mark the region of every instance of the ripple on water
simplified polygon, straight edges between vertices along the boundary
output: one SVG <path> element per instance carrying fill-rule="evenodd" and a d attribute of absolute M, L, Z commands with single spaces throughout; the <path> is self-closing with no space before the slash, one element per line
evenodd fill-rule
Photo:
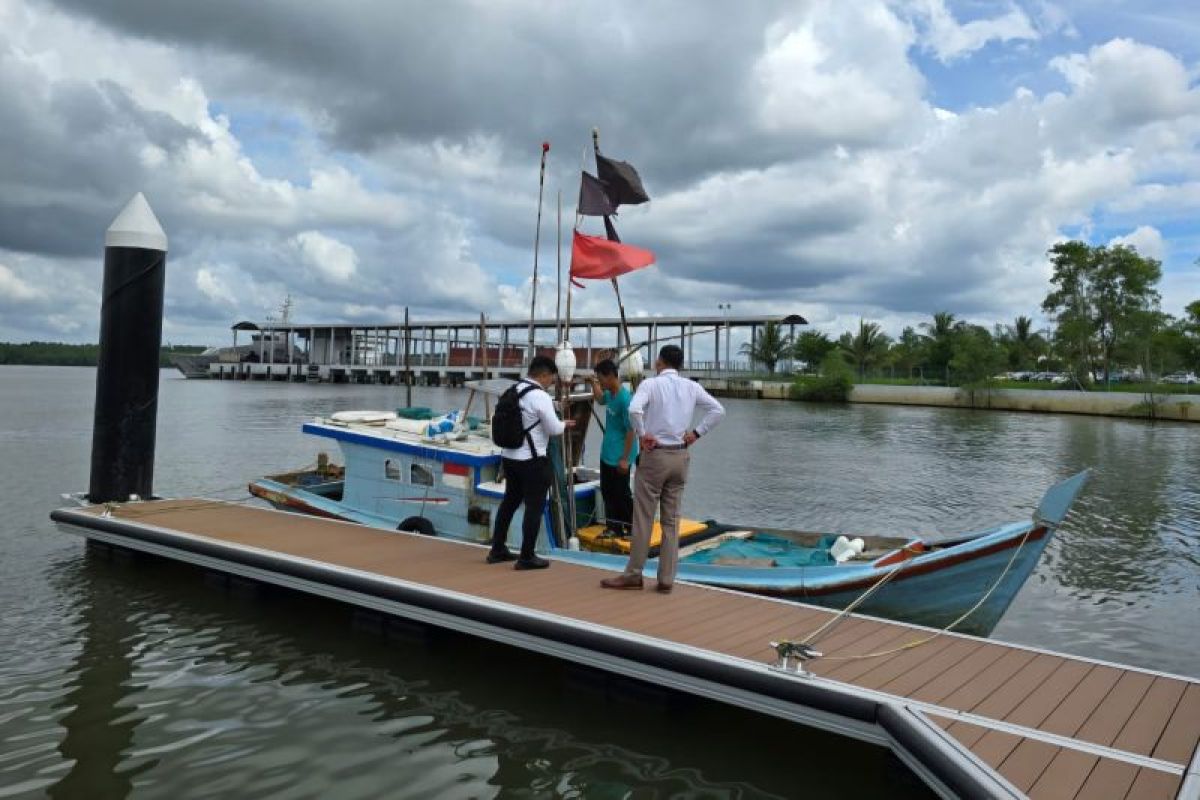
<path fill-rule="evenodd" d="M 805 791 L 815 796 L 921 796 L 910 774 L 871 748 L 705 705 L 646 704 L 545 661 L 449 636 L 422 645 L 357 634 L 341 607 L 268 594 L 249 602 L 207 588 L 194 574 L 151 562 L 111 563 L 83 557 L 77 541 L 57 533 L 44 516 L 60 492 L 86 483 L 90 371 L 49 371 L 37 382 L 0 380 L 0 434 L 7 459 L 26 466 L 6 476 L 5 523 L 0 529 L 0 767 L 0 797 L 39 794 L 62 796 L 473 797 L 795 796 L 797 753 L 803 756 Z M 685 508 L 690 516 L 742 523 L 844 532 L 904 534 L 969 530 L 1026 515 L 1050 483 L 1088 465 L 1097 475 L 996 632 L 997 637 L 1194 675 L 1200 547 L 1200 451 L 1194 428 L 1084 418 L 730 401 L 728 419 L 695 450 Z M 156 488 L 172 495 L 241 484 L 253 476 L 312 461 L 318 446 L 296 430 L 305 419 L 342 408 L 397 405 L 400 394 L 381 387 L 200 384 L 163 379 Z M 440 407 L 462 404 L 463 393 L 418 389 L 415 403 Z"/>

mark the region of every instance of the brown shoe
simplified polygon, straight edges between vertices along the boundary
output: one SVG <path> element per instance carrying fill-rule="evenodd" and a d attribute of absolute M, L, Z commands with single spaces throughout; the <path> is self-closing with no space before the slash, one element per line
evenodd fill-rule
<path fill-rule="evenodd" d="M 671 592 L 673 588 L 673 585 L 669 584 L 658 583 L 656 586 L 656 591 L 660 593 L 667 594 Z"/>
<path fill-rule="evenodd" d="M 611 578 L 602 579 L 601 584 L 603 588 L 613 589 L 634 590 L 641 590 L 643 587 L 643 578 L 639 575 L 627 575 L 624 574 Z"/>

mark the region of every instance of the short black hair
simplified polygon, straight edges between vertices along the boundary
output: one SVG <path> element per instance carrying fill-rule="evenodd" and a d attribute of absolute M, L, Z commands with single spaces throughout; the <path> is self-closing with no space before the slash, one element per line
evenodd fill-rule
<path fill-rule="evenodd" d="M 618 372 L 617 364 L 609 357 L 600 361 L 592 368 L 596 375 L 612 376 L 616 376 Z"/>
<path fill-rule="evenodd" d="M 680 346 L 673 344 L 664 345 L 660 350 L 658 357 L 670 368 L 678 369 L 682 367 L 684 356 L 683 350 Z"/>
<path fill-rule="evenodd" d="M 534 376 L 548 374 L 558 374 L 558 369 L 554 360 L 547 356 L 541 355 L 537 355 L 531 361 L 528 370 L 529 375 Z"/>

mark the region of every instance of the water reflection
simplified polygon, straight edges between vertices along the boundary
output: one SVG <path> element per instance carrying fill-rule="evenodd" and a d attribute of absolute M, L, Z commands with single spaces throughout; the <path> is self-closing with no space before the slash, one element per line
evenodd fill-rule
<path fill-rule="evenodd" d="M 135 776 L 155 766 L 155 760 L 145 760 L 135 766 L 121 764 L 131 747 L 135 728 L 144 718 L 130 699 L 133 693 L 134 650 L 138 631 L 126 614 L 105 604 L 93 594 L 94 583 L 85 579 L 76 582 L 68 589 L 76 598 L 74 611 L 78 618 L 80 649 L 70 673 L 72 689 L 54 708 L 67 711 L 58 721 L 64 730 L 58 750 L 72 765 L 66 774 L 46 790 L 52 798 L 106 797 L 121 798 L 130 794 Z"/>
<path fill-rule="evenodd" d="M 54 797 L 188 794 L 196 797 L 284 795 L 353 797 L 542 796 L 577 797 L 790 797 L 795 754 L 804 753 L 806 795 L 836 797 L 851 791 L 907 797 L 927 796 L 925 789 L 887 751 L 624 682 L 545 659 L 283 592 L 253 589 L 150 558 L 131 565 L 89 557 L 59 573 L 63 589 L 77 594 L 79 650 L 73 688 L 64 700 L 62 754 L 76 762 L 51 791 Z M 850 760 L 857 765 L 853 775 L 838 766 Z M 749 729 L 752 737 L 730 736 Z"/>

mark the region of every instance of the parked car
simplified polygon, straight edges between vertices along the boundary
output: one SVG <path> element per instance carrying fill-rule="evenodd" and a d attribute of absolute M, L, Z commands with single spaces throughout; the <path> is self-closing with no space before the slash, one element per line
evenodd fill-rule
<path fill-rule="evenodd" d="M 1183 385 L 1200 383 L 1200 379 L 1193 373 L 1186 373 L 1180 372 L 1164 376 L 1161 380 L 1162 383 L 1173 384 L 1183 384 Z"/>

